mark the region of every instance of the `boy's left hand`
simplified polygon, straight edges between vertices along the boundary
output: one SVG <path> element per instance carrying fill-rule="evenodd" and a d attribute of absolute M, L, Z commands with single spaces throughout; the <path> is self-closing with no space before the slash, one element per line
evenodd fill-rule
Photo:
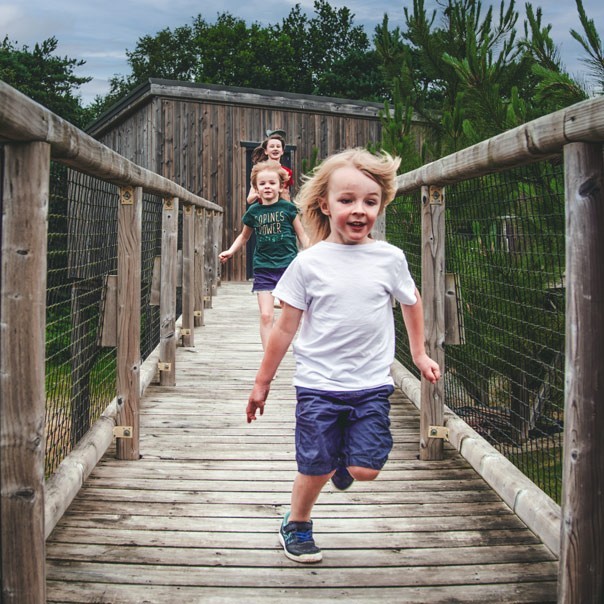
<path fill-rule="evenodd" d="M 421 372 L 423 378 L 434 384 L 440 379 L 441 375 L 439 365 L 426 354 L 424 354 L 413 360 L 415 364 Z"/>

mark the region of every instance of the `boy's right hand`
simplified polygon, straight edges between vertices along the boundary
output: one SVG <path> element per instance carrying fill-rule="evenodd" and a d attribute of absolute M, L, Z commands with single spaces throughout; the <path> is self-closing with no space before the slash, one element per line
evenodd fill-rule
<path fill-rule="evenodd" d="M 226 263 L 228 259 L 232 257 L 233 254 L 231 253 L 227 250 L 228 251 L 224 251 L 219 254 L 219 258 L 221 262 L 222 263 Z"/>
<path fill-rule="evenodd" d="M 247 423 L 250 423 L 256 419 L 256 411 L 259 411 L 259 415 L 263 415 L 266 398 L 267 398 L 271 386 L 260 386 L 256 383 L 250 395 L 246 409 Z"/>

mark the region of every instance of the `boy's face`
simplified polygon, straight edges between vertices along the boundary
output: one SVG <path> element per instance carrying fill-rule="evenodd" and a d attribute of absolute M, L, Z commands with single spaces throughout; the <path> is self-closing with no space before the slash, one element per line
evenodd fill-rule
<path fill-rule="evenodd" d="M 321 201 L 321 211 L 329 217 L 331 232 L 326 241 L 350 245 L 363 244 L 371 242 L 369 235 L 374 225 L 380 211 L 382 195 L 381 187 L 373 180 L 357 169 L 351 166 L 335 169 L 329 179 L 326 199 Z"/>
<path fill-rule="evenodd" d="M 255 187 L 259 196 L 264 204 L 269 204 L 278 201 L 282 188 L 279 174 L 273 170 L 262 170 L 257 174 Z"/>
<path fill-rule="evenodd" d="M 269 139 L 266 146 L 266 153 L 270 159 L 272 159 L 279 162 L 284 153 L 284 150 L 281 141 L 277 139 Z"/>

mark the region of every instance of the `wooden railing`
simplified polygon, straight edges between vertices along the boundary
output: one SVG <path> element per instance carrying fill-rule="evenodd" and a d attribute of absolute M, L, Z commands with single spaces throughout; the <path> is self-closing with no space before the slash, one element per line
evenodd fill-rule
<path fill-rule="evenodd" d="M 0 81 L 0 156 L 2 213 L 0 386 L 1 414 L 0 454 L 2 495 L 1 500 L 2 602 L 39 604 L 45 601 L 45 539 L 115 436 L 118 458 L 139 460 L 139 405 L 141 392 L 159 370 L 161 384 L 175 384 L 175 350 L 179 336 L 184 346 L 193 346 L 194 324 L 200 324 L 202 280 L 216 277 L 222 207 L 193 194 L 169 180 L 131 162 Z M 117 359 L 117 393 L 102 416 L 45 485 L 44 464 L 45 384 L 45 343 L 47 236 L 50 164 L 52 160 L 119 187 L 117 272 L 114 316 Z M 140 348 L 141 283 L 141 235 L 143 191 L 163 197 L 160 308 L 161 319 L 158 351 L 143 363 Z M 182 317 L 178 331 L 176 321 L 177 234 L 179 203 L 183 208 L 182 275 Z M 194 262 L 196 249 L 209 243 L 214 255 L 205 272 Z"/>
<path fill-rule="evenodd" d="M 564 160 L 566 211 L 566 364 L 563 489 L 561 509 L 463 421 L 445 408 L 444 380 L 434 384 L 419 381 L 402 366 L 395 366 L 394 373 L 398 384 L 421 410 L 420 457 L 427 460 L 443 459 L 443 433 L 502 497 L 525 523 L 537 533 L 551 550 L 560 555 L 559 603 L 604 602 L 604 455 L 600 437 L 604 432 L 604 176 L 604 97 L 598 97 L 543 117 L 398 177 L 398 195 L 420 191 L 422 212 L 422 296 L 424 304 L 427 352 L 445 369 L 445 186 L 563 153 Z"/>

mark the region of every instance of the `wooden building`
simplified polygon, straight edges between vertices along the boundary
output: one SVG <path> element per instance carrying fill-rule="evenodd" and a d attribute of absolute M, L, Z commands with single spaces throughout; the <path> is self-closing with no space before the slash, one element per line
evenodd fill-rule
<path fill-rule="evenodd" d="M 266 129 L 284 129 L 287 134 L 287 147 L 284 162 L 292 168 L 298 186 L 304 160 L 310 161 L 315 147 L 320 160 L 332 153 L 346 148 L 380 142 L 381 137 L 380 104 L 361 101 L 252 89 L 154 79 L 150 79 L 100 117 L 88 130 L 91 135 L 132 161 L 171 179 L 192 192 L 224 207 L 223 246 L 227 247 L 241 231 L 241 218 L 245 210 L 251 166 L 251 152 L 265 137 Z M 243 280 L 251 277 L 248 253 L 240 253 L 223 267 L 222 280 Z"/>

